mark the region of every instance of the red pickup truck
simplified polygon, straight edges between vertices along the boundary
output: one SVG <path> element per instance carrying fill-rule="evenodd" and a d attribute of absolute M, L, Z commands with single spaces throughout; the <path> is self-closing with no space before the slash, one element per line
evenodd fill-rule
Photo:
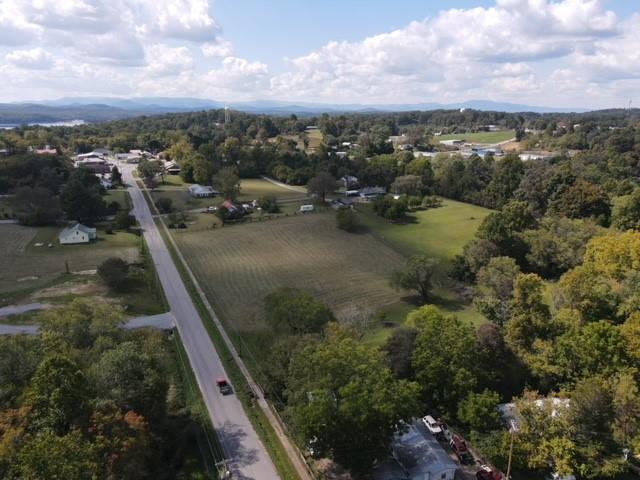
<path fill-rule="evenodd" d="M 221 394 L 226 395 L 233 393 L 233 390 L 231 386 L 227 381 L 227 380 L 223 378 L 219 378 L 215 381 L 218 387 Z"/>

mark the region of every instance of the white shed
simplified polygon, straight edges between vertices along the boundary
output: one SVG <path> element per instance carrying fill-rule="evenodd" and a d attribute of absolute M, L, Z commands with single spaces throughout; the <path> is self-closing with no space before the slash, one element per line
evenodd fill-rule
<path fill-rule="evenodd" d="M 217 192 L 210 186 L 203 186 L 198 184 L 194 184 L 189 186 L 189 192 L 193 198 L 206 198 L 215 196 L 219 192 Z"/>
<path fill-rule="evenodd" d="M 70 227 L 63 229 L 59 235 L 59 240 L 60 244 L 74 244 L 87 243 L 97 238 L 96 229 L 94 228 L 87 227 L 79 223 L 77 223 Z"/>

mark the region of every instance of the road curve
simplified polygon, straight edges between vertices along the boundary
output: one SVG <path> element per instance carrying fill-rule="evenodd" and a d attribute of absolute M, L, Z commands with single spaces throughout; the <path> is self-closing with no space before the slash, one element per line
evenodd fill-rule
<path fill-rule="evenodd" d="M 235 395 L 224 396 L 220 394 L 216 385 L 216 378 L 223 377 L 228 378 L 220 359 L 176 267 L 155 223 L 144 197 L 133 176 L 133 165 L 122 165 L 121 170 L 133 203 L 133 212 L 144 232 L 144 236 L 182 340 L 214 427 L 220 438 L 227 458 L 231 460 L 231 468 L 234 478 L 245 480 L 270 480 L 279 478 L 277 471 L 238 399 Z"/>

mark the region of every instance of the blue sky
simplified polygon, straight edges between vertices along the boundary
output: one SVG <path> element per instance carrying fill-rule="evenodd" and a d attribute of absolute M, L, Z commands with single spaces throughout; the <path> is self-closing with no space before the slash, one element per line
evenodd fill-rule
<path fill-rule="evenodd" d="M 0 92 L 0 101 L 19 101 L 72 96 L 193 96 L 230 102 L 259 99 L 337 103 L 381 103 L 452 102 L 481 99 L 563 107 L 607 107 L 624 105 L 640 91 L 640 3 L 634 0 L 396 0 L 392 1 L 352 0 L 313 2 L 286 0 L 41 0 L 1 0 L 0 5 L 0 76 L 7 83 Z"/>

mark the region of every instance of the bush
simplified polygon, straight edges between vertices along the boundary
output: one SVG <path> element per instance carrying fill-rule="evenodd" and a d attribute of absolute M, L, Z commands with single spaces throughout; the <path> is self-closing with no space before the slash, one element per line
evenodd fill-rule
<path fill-rule="evenodd" d="M 121 206 L 119 202 L 115 201 L 111 201 L 107 206 L 107 210 L 109 214 L 115 214 L 121 210 Z"/>
<path fill-rule="evenodd" d="M 388 220 L 399 220 L 404 218 L 408 208 L 407 199 L 403 197 L 397 200 L 390 196 L 384 196 L 376 199 L 373 203 L 373 209 L 376 214 Z"/>
<path fill-rule="evenodd" d="M 132 227 L 135 223 L 135 217 L 131 215 L 126 210 L 121 210 L 116 214 L 115 221 L 115 228 L 122 230 L 127 230 Z"/>
<path fill-rule="evenodd" d="M 265 195 L 258 200 L 258 206 L 266 213 L 274 214 L 279 213 L 280 209 L 277 203 L 275 195 Z"/>
<path fill-rule="evenodd" d="M 422 200 L 422 207 L 427 208 L 437 208 L 441 206 L 442 206 L 442 200 L 439 198 L 435 196 L 431 196 L 427 195 Z"/>
<path fill-rule="evenodd" d="M 161 197 L 156 200 L 155 205 L 159 212 L 164 214 L 171 213 L 173 210 L 173 203 L 171 198 L 165 197 Z"/>
<path fill-rule="evenodd" d="M 337 227 L 342 230 L 349 232 L 353 232 L 357 230 L 358 225 L 358 221 L 355 212 L 351 209 L 346 208 L 342 208 L 337 210 L 336 215 Z"/>
<path fill-rule="evenodd" d="M 128 278 L 129 266 L 122 258 L 113 257 L 107 259 L 98 266 L 97 272 L 99 276 L 107 285 L 111 289 L 116 290 L 120 290 L 126 285 Z"/>

